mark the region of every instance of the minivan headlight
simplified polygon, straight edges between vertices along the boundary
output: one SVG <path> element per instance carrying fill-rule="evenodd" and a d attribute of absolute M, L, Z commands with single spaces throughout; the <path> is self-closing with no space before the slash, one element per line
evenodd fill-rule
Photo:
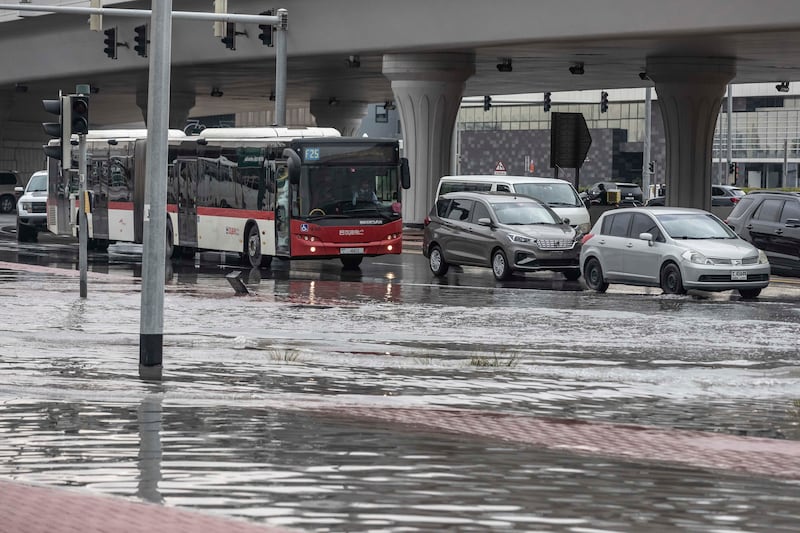
<path fill-rule="evenodd" d="M 588 234 L 591 229 L 591 225 L 588 221 L 587 223 L 580 224 L 576 226 L 576 231 L 580 234 Z"/>
<path fill-rule="evenodd" d="M 529 243 L 534 241 L 534 239 L 532 238 L 516 234 L 508 234 L 508 238 L 513 242 L 520 243 Z"/>
<path fill-rule="evenodd" d="M 758 252 L 758 263 L 761 264 L 768 264 L 769 262 L 767 256 L 764 251 L 759 249 Z"/>
<path fill-rule="evenodd" d="M 682 258 L 694 264 L 709 265 L 715 264 L 709 259 L 701 253 L 696 251 L 691 250 L 687 250 L 681 254 Z"/>

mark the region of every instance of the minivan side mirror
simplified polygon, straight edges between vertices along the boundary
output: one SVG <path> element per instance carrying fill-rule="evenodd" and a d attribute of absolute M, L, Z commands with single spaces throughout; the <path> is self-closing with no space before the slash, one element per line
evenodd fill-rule
<path fill-rule="evenodd" d="M 479 218 L 477 221 L 478 224 L 483 226 L 487 226 L 491 227 L 492 223 L 490 218 L 484 218 Z"/>
<path fill-rule="evenodd" d="M 570 219 L 568 218 L 562 218 L 562 223 L 568 225 L 570 224 Z"/>

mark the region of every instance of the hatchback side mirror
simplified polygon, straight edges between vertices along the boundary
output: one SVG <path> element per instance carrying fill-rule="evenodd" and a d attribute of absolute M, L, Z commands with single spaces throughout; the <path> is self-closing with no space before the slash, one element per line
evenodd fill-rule
<path fill-rule="evenodd" d="M 479 225 L 491 227 L 492 223 L 490 218 L 480 218 L 476 221 Z"/>
<path fill-rule="evenodd" d="M 653 241 L 653 235 L 648 232 L 644 232 L 639 234 L 639 239 L 644 240 L 648 242 L 649 246 L 653 246 L 654 242 Z"/>

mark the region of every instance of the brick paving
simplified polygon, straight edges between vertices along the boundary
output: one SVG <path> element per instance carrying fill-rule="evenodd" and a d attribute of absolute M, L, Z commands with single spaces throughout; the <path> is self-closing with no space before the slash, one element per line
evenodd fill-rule
<path fill-rule="evenodd" d="M 657 463 L 722 471 L 731 474 L 749 474 L 800 481 L 800 441 L 738 436 L 718 433 L 566 419 L 553 419 L 471 410 L 419 409 L 351 407 L 338 410 L 312 409 L 331 417 L 351 417 L 360 420 L 380 420 L 396 428 L 400 426 L 514 442 L 537 447 L 583 455 L 596 456 L 634 462 Z"/>
<path fill-rule="evenodd" d="M 0 532 L 5 533 L 215 533 L 286 533 L 293 530 L 271 528 L 243 521 L 227 519 L 195 512 L 152 504 L 137 503 L 120 498 L 91 494 L 84 490 L 74 489 L 60 489 L 28 485 L 0 480 Z"/>

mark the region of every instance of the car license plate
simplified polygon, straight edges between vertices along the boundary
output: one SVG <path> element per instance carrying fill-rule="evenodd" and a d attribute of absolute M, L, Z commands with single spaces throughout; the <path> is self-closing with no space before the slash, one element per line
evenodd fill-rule
<path fill-rule="evenodd" d="M 364 248 L 362 247 L 354 247 L 352 248 L 340 248 L 340 253 L 344 255 L 347 254 L 363 254 L 364 252 Z"/>
<path fill-rule="evenodd" d="M 747 272 L 745 271 L 732 271 L 731 274 L 731 280 L 734 281 L 746 281 L 747 279 Z"/>

